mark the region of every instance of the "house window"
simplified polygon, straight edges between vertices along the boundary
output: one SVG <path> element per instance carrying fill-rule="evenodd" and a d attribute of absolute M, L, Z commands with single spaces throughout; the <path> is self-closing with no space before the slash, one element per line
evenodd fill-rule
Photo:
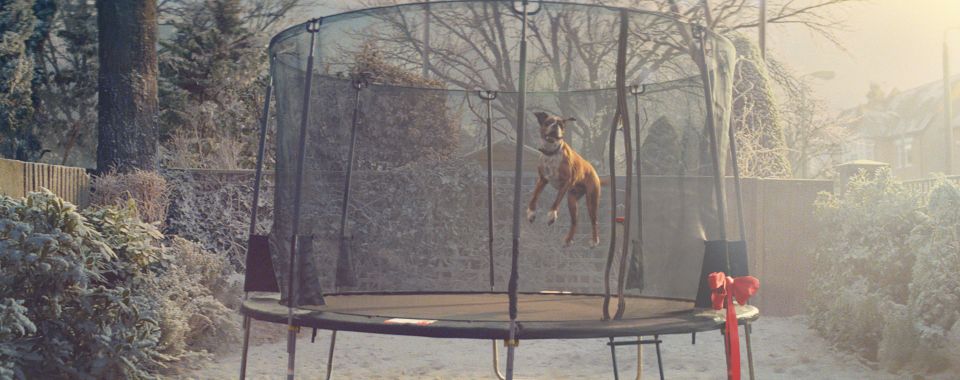
<path fill-rule="evenodd" d="M 875 143 L 873 140 L 863 139 L 859 139 L 849 143 L 844 147 L 842 157 L 842 162 L 847 162 L 857 160 L 875 160 Z"/>
<path fill-rule="evenodd" d="M 912 166 L 913 162 L 913 138 L 911 137 L 898 138 L 894 141 L 896 153 L 896 159 L 895 166 L 898 168 L 903 168 Z"/>

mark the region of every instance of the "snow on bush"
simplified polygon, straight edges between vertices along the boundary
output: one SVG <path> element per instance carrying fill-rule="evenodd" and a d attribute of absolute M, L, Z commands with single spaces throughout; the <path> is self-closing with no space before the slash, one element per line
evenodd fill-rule
<path fill-rule="evenodd" d="M 230 344 L 238 342 L 240 327 L 230 306 L 238 306 L 241 294 L 239 285 L 230 281 L 228 274 L 234 272 L 225 257 L 204 250 L 194 243 L 175 236 L 168 251 L 168 261 L 162 273 L 156 276 L 156 280 L 149 291 L 160 303 L 159 307 L 161 330 L 161 349 L 165 354 L 185 357 L 200 353 L 219 351 Z"/>
<path fill-rule="evenodd" d="M 947 350 L 952 337 L 957 335 L 953 328 L 960 317 L 960 280 L 955 278 L 960 271 L 960 191 L 952 184 L 941 182 L 929 196 L 910 190 L 894 180 L 889 170 L 881 169 L 873 175 L 863 173 L 851 180 L 844 195 L 822 194 L 815 205 L 823 228 L 817 250 L 816 266 L 810 285 L 809 321 L 814 328 L 841 348 L 851 351 L 892 371 L 908 368 L 933 372 L 945 370 L 949 366 Z"/>
<path fill-rule="evenodd" d="M 196 242 L 203 248 L 226 258 L 237 272 L 244 268 L 250 219 L 252 207 L 253 175 L 223 176 L 201 172 L 194 172 L 182 170 L 168 170 L 163 173 L 169 183 L 171 204 L 167 225 L 168 232 Z M 273 190 L 270 177 L 264 176 L 258 207 L 259 216 L 257 232 L 262 234 L 269 230 L 272 218 Z"/>
<path fill-rule="evenodd" d="M 139 264 L 123 263 L 106 236 L 71 204 L 44 190 L 19 200 L 0 195 L 0 322 L 0 378 L 150 378 L 150 369 L 158 367 L 163 357 L 157 350 L 160 333 L 151 301 L 137 292 L 138 282 L 129 277 L 137 272 L 128 270 Z M 124 254 L 141 257 L 151 256 L 127 250 Z"/>
<path fill-rule="evenodd" d="M 96 206 L 122 206 L 131 200 L 135 202 L 140 219 L 149 223 L 155 223 L 162 224 L 166 218 L 167 210 L 169 203 L 169 192 L 167 184 L 164 178 L 155 172 L 137 170 L 127 173 L 111 172 L 94 178 L 91 185 L 93 189 L 91 195 L 90 204 Z"/>
<path fill-rule="evenodd" d="M 914 229 L 910 242 L 916 253 L 916 262 L 913 268 L 913 280 L 909 286 L 911 321 L 919 340 L 919 348 L 923 353 L 932 369 L 938 369 L 946 364 L 947 357 L 941 350 L 950 346 L 950 334 L 955 329 L 960 330 L 956 323 L 960 317 L 960 248 L 960 189 L 948 182 L 942 181 L 932 190 L 920 224 Z M 952 356 L 953 360 L 960 361 L 956 356 Z"/>
<path fill-rule="evenodd" d="M 235 297 L 236 293 L 216 293 L 210 288 L 228 288 L 222 279 L 227 263 L 216 256 L 191 247 L 189 243 L 174 238 L 172 248 L 165 248 L 160 244 L 163 237 L 154 225 L 140 220 L 135 201 L 131 200 L 120 206 L 96 207 L 78 211 L 75 206 L 44 189 L 19 200 L 0 195 L 0 378 L 153 378 L 170 362 L 179 360 L 234 340 L 239 329 L 230 311 L 216 296 Z"/>

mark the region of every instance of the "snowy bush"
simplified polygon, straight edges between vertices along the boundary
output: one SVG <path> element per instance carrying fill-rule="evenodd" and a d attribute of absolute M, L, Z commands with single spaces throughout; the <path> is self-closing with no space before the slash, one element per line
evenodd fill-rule
<path fill-rule="evenodd" d="M 205 249 L 227 258 L 236 271 L 243 270 L 249 230 L 253 185 L 253 176 L 220 176 L 180 170 L 168 170 L 164 174 L 170 187 L 171 202 L 167 227 L 168 232 L 198 243 Z M 264 233 L 269 230 L 272 217 L 272 207 L 273 197 L 271 181 L 265 176 L 261 191 L 259 209 L 259 233 Z"/>
<path fill-rule="evenodd" d="M 916 262 L 913 268 L 913 279 L 909 287 L 910 299 L 908 305 L 913 326 L 919 339 L 919 349 L 923 354 L 927 368 L 933 370 L 942 369 L 947 359 L 941 350 L 947 347 L 951 331 L 960 329 L 957 323 L 960 318 L 960 273 L 960 189 L 947 182 L 942 182 L 932 190 L 921 222 L 914 230 L 910 242 L 916 253 Z M 953 360 L 960 360 L 954 356 Z"/>
<path fill-rule="evenodd" d="M 167 183 L 163 177 L 154 172 L 136 170 L 128 173 L 111 172 L 94 178 L 91 185 L 93 189 L 89 203 L 94 206 L 123 206 L 130 201 L 135 202 L 140 219 L 147 222 L 161 224 L 165 221 L 169 202 L 169 193 Z"/>
<path fill-rule="evenodd" d="M 879 170 L 874 177 L 863 174 L 851 180 L 844 195 L 822 194 L 816 205 L 823 228 L 817 250 L 816 264 L 810 286 L 809 321 L 814 328 L 841 348 L 851 351 L 892 371 L 908 368 L 932 372 L 945 370 L 949 364 L 947 351 L 952 330 L 960 316 L 960 280 L 955 278 L 960 269 L 960 190 L 945 181 L 939 184 L 928 197 L 906 188 L 894 180 L 889 170 Z"/>
<path fill-rule="evenodd" d="M 168 251 L 168 261 L 162 273 L 156 276 L 156 280 L 147 292 L 159 301 L 159 309 L 161 332 L 160 348 L 163 353 L 179 357 L 191 357 L 198 353 L 219 351 L 224 346 L 238 341 L 240 326 L 234 317 L 234 313 L 225 303 L 235 306 L 239 303 L 241 291 L 238 285 L 229 281 L 227 274 L 233 272 L 225 258 L 202 249 L 194 243 L 178 237 L 173 237 Z"/>
<path fill-rule="evenodd" d="M 821 194 L 816 203 L 819 218 L 823 226 L 822 239 L 817 248 L 816 266 L 811 281 L 810 321 L 814 328 L 843 348 L 857 353 L 870 360 L 876 360 L 884 328 L 884 310 L 890 308 L 889 304 L 906 305 L 908 301 L 907 288 L 911 278 L 914 253 L 908 242 L 911 231 L 920 219 L 920 198 L 895 181 L 889 171 L 881 170 L 874 176 L 863 174 L 851 180 L 844 195 Z"/>
<path fill-rule="evenodd" d="M 130 200 L 124 205 L 79 210 L 45 189 L 20 200 L 0 195 L 0 364 L 0 378 L 153 378 L 166 364 L 235 340 L 239 330 L 232 313 L 219 299 L 238 299 L 238 291 L 224 291 L 237 288 L 224 280 L 228 265 L 222 257 L 202 251 L 181 239 L 173 239 L 171 249 L 161 246 L 162 236 L 154 225 L 140 221 L 135 201 Z"/>
<path fill-rule="evenodd" d="M 0 378 L 151 378 L 149 370 L 159 366 L 162 355 L 155 349 L 160 335 L 150 301 L 136 292 L 135 284 L 118 280 L 126 276 L 116 254 L 101 231 L 97 231 L 90 221 L 69 204 L 48 191 L 31 194 L 21 201 L 0 195 L 0 327 Z M 150 257 L 134 251 L 135 246 L 130 245 L 124 254 L 129 256 Z"/>

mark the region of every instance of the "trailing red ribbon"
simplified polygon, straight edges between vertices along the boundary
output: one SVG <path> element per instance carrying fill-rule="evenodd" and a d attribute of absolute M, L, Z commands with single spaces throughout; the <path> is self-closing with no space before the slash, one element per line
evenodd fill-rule
<path fill-rule="evenodd" d="M 712 291 L 711 297 L 713 309 L 721 310 L 726 302 L 725 345 L 727 357 L 728 380 L 740 380 L 740 363 L 738 323 L 733 299 L 742 305 L 759 289 L 759 280 L 751 276 L 744 276 L 735 278 L 726 276 L 724 272 L 713 272 L 708 277 L 708 283 Z"/>

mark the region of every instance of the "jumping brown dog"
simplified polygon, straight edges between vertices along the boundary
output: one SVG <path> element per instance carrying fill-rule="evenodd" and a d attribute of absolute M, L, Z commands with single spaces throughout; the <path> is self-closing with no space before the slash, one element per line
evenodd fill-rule
<path fill-rule="evenodd" d="M 563 118 L 542 112 L 534 112 L 540 125 L 541 146 L 537 149 L 541 152 L 538 170 L 539 175 L 534 192 L 527 209 L 527 220 L 532 223 L 536 216 L 535 210 L 539 196 L 548 183 L 558 190 L 557 196 L 548 213 L 548 226 L 556 221 L 561 201 L 566 195 L 571 221 L 571 225 L 564 242 L 569 247 L 576 231 L 579 199 L 586 195 L 586 203 L 592 227 L 592 238 L 591 247 L 599 244 L 597 217 L 602 183 L 593 166 L 573 150 L 563 139 L 565 123 L 575 121 L 574 118 Z"/>

